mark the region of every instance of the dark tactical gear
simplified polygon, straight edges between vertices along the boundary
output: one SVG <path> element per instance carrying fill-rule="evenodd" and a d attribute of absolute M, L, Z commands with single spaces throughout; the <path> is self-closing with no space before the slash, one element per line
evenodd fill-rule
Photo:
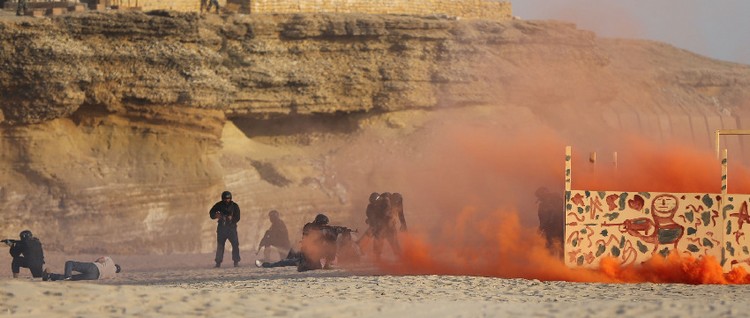
<path fill-rule="evenodd" d="M 18 0 L 17 10 L 16 15 L 19 16 L 23 16 L 28 8 L 27 4 L 27 0 Z"/>
<path fill-rule="evenodd" d="M 29 268 L 33 277 L 42 277 L 43 273 L 44 257 L 43 248 L 41 242 L 35 237 L 33 237 L 29 231 L 25 231 L 20 234 L 22 239 L 13 245 L 10 249 L 10 255 L 13 257 L 11 266 L 12 268 L 12 273 L 16 274 L 20 273 L 20 267 Z"/>
<path fill-rule="evenodd" d="M 541 187 L 535 192 L 538 202 L 539 231 L 544 235 L 546 241 L 546 245 L 552 252 L 557 253 L 554 249 L 560 249 L 555 247 L 555 242 L 561 244 L 563 240 L 565 223 L 564 206 L 564 201 L 561 195 L 549 191 L 547 188 Z"/>
<path fill-rule="evenodd" d="M 235 202 L 223 200 L 218 202 L 210 209 L 209 213 L 210 219 L 217 219 L 217 247 L 215 260 L 217 267 L 223 262 L 225 244 L 228 239 L 232 246 L 232 258 L 236 267 L 241 258 L 237 231 L 237 224 L 240 220 L 240 208 Z M 224 199 L 228 192 L 221 195 Z M 231 199 L 231 193 L 229 193 L 227 198 Z"/>
<path fill-rule="evenodd" d="M 336 243 L 337 233 L 327 226 L 328 219 L 325 215 L 319 214 L 315 221 L 311 223 L 307 223 L 303 228 L 303 234 L 301 252 L 303 257 L 298 267 L 298 271 L 304 271 L 322 268 L 321 259 L 325 259 L 326 268 L 336 258 Z"/>

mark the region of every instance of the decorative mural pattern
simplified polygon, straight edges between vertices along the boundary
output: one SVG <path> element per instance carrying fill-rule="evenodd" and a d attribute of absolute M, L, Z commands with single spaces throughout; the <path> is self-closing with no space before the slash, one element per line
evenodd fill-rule
<path fill-rule="evenodd" d="M 750 271 L 750 214 L 748 210 L 750 195 L 738 194 L 632 192 L 566 190 L 564 254 L 566 266 L 596 267 L 604 256 L 610 256 L 619 260 L 622 265 L 638 264 L 647 260 L 656 254 L 667 255 L 673 251 L 696 258 L 707 255 L 714 256 L 727 272 L 734 266 L 743 266 Z M 570 154 L 566 153 L 566 173 L 569 174 Z M 566 186 L 569 190 L 570 179 L 566 177 Z"/>

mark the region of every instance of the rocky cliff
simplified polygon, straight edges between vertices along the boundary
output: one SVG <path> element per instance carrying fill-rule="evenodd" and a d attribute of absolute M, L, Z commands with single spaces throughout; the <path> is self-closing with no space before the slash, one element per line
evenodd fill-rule
<path fill-rule="evenodd" d="M 231 190 L 243 211 L 239 235 L 246 251 L 252 249 L 267 226 L 267 210 L 278 209 L 293 234 L 319 211 L 327 211 L 334 219 L 362 225 L 365 201 L 371 191 L 404 191 L 406 177 L 383 177 L 383 157 L 424 160 L 420 149 L 444 124 L 462 120 L 491 121 L 500 134 L 526 129 L 530 125 L 552 128 L 571 140 L 610 131 L 637 131 L 659 139 L 678 138 L 710 149 L 714 128 L 750 128 L 750 67 L 712 60 L 664 44 L 644 41 L 603 39 L 567 23 L 540 21 L 490 21 L 380 15 L 206 15 L 156 11 L 146 13 L 89 13 L 41 19 L 6 17 L 0 18 L 0 191 L 1 235 L 11 236 L 28 227 L 42 238 L 47 248 L 75 252 L 142 253 L 207 252 L 214 248 L 213 226 L 206 213 L 223 189 Z M 729 142 L 740 152 L 748 146 L 734 139 Z"/>

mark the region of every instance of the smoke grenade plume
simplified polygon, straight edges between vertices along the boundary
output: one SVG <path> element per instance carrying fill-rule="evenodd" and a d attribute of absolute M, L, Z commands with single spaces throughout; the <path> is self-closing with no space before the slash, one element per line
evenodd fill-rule
<path fill-rule="evenodd" d="M 724 275 L 717 260 L 711 258 L 693 259 L 674 254 L 667 257 L 656 257 L 644 264 L 622 267 L 613 258 L 603 261 L 599 269 L 567 268 L 559 256 L 551 255 L 538 231 L 537 204 L 534 192 L 540 185 L 564 194 L 564 169 L 566 138 L 545 128 L 511 135 L 479 127 L 454 127 L 443 130 L 428 143 L 422 143 L 424 156 L 408 162 L 383 160 L 383 166 L 395 175 L 407 176 L 398 179 L 400 189 L 404 189 L 405 214 L 410 222 L 410 232 L 400 236 L 403 254 L 399 262 L 379 262 L 382 271 L 395 274 L 432 274 L 467 275 L 586 282 L 675 282 L 696 284 L 703 283 L 747 283 L 749 277 L 741 268 Z M 605 146 L 618 153 L 618 163 L 590 163 L 588 150 L 595 142 L 577 140 L 573 142 L 572 189 L 632 191 L 689 192 L 720 193 L 721 166 L 710 149 L 699 149 L 682 142 L 658 143 L 635 134 L 610 137 Z M 730 193 L 749 193 L 748 168 L 730 165 Z"/>

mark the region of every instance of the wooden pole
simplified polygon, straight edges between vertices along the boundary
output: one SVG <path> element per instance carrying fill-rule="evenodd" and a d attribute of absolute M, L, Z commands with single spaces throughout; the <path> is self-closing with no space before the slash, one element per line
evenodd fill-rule
<path fill-rule="evenodd" d="M 728 169 L 727 162 L 727 149 L 725 148 L 723 152 L 721 163 L 722 167 L 721 192 L 722 196 L 726 196 L 727 192 L 727 181 L 728 183 L 727 176 Z"/>
<path fill-rule="evenodd" d="M 615 172 L 617 172 L 618 166 L 618 154 L 615 150 L 615 152 L 613 152 L 613 161 Z"/>
<path fill-rule="evenodd" d="M 571 191 L 571 155 L 572 151 L 571 150 L 571 146 L 567 146 L 565 150 L 566 154 L 565 161 L 565 189 L 566 193 L 570 191 Z"/>
<path fill-rule="evenodd" d="M 719 159 L 721 154 L 720 153 L 720 139 L 721 135 L 750 135 L 750 130 L 730 129 L 719 129 L 715 130 L 715 140 L 716 158 Z"/>

